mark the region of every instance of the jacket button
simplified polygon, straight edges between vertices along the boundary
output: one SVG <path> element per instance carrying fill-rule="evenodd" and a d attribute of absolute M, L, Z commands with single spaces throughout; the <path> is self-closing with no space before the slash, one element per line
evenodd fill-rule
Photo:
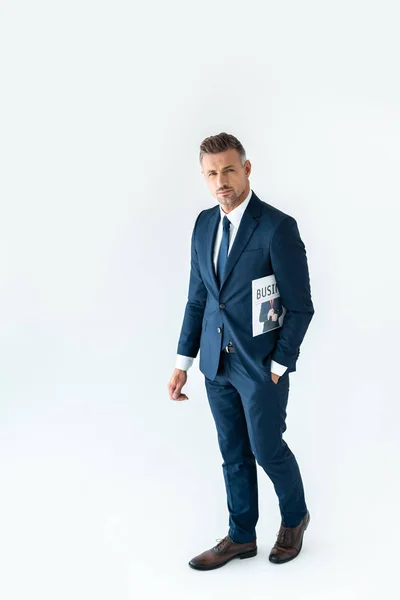
<path fill-rule="evenodd" d="M 224 307 L 225 309 L 225 304 L 221 303 L 220 305 L 219 303 L 219 307 L 223 309 Z"/>
<path fill-rule="evenodd" d="M 220 332 L 222 331 L 220 327 L 217 328 L 218 333 L 222 333 Z"/>

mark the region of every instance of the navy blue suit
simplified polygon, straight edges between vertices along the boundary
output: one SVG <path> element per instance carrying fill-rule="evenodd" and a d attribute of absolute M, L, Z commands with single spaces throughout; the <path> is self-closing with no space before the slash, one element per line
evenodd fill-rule
<path fill-rule="evenodd" d="M 191 242 L 191 267 L 187 302 L 177 349 L 178 354 L 195 357 L 200 349 L 199 369 L 204 375 L 208 398 L 218 434 L 218 441 L 222 456 L 230 519 L 229 533 L 234 541 L 243 542 L 255 539 L 255 527 L 258 517 L 256 460 L 271 478 L 278 496 L 283 523 L 290 527 L 300 522 L 307 510 L 299 467 L 293 454 L 281 436 L 286 428 L 285 419 L 289 388 L 289 373 L 295 371 L 301 343 L 314 313 L 305 247 L 300 237 L 296 220 L 286 213 L 259 199 L 253 191 L 228 256 L 224 276 L 219 287 L 215 274 L 212 259 L 213 245 L 220 217 L 220 205 L 201 211 L 194 225 Z M 282 304 L 286 310 L 282 326 L 253 337 L 252 324 L 252 280 L 275 274 Z M 276 384 L 271 380 L 270 365 L 271 359 L 288 367 Z M 221 351 L 222 339 L 228 333 L 237 353 L 228 354 Z"/>

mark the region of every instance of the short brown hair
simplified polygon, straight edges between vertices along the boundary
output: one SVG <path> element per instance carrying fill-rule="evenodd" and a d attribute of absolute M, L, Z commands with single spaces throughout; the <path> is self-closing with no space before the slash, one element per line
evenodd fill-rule
<path fill-rule="evenodd" d="M 207 137 L 201 142 L 200 147 L 199 160 L 201 165 L 204 154 L 210 154 L 222 152 L 232 148 L 237 150 L 241 159 L 242 165 L 244 165 L 246 158 L 245 149 L 239 140 L 234 136 L 225 132 L 222 132 L 216 135 Z"/>

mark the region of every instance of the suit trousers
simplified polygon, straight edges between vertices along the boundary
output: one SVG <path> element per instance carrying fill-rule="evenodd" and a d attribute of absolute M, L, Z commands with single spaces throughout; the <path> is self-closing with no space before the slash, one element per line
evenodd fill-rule
<path fill-rule="evenodd" d="M 217 375 L 213 381 L 205 376 L 205 384 L 210 408 L 215 422 L 219 447 L 223 460 L 222 466 L 227 496 L 227 503 L 229 514 L 229 536 L 236 542 L 242 543 L 256 540 L 256 525 L 259 515 L 258 503 L 257 462 L 267 474 L 271 480 L 278 498 L 282 522 L 286 527 L 295 527 L 307 513 L 303 484 L 298 464 L 294 455 L 282 437 L 286 427 L 286 409 L 289 391 L 289 374 L 287 370 L 275 384 L 267 373 L 264 382 L 258 382 L 251 378 L 243 366 L 236 353 L 221 352 Z"/>

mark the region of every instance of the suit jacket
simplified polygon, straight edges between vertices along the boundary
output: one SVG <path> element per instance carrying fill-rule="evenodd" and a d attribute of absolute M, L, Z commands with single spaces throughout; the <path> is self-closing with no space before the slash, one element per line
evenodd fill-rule
<path fill-rule="evenodd" d="M 191 266 L 187 301 L 177 348 L 177 354 L 195 357 L 200 349 L 199 369 L 208 379 L 215 379 L 220 359 L 222 328 L 229 327 L 231 340 L 244 367 L 252 377 L 259 380 L 270 379 L 270 359 L 288 367 L 287 372 L 295 371 L 301 343 L 314 313 L 305 246 L 300 236 L 296 220 L 291 216 L 261 200 L 253 191 L 228 256 L 224 275 L 219 288 L 214 270 L 212 259 L 213 244 L 220 218 L 220 205 L 201 211 L 195 221 L 191 239 Z M 252 337 L 252 280 L 274 273 L 283 305 L 286 309 L 283 325 L 266 333 Z"/>

